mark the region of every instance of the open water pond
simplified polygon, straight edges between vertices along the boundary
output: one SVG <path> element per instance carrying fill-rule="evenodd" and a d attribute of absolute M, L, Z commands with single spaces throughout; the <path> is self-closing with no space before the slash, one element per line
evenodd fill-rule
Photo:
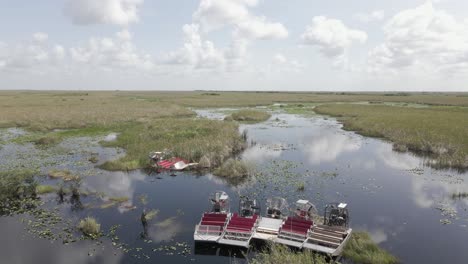
<path fill-rule="evenodd" d="M 239 195 L 246 195 L 257 198 L 264 211 L 265 199 L 270 196 L 284 196 L 292 207 L 296 199 L 305 198 L 314 203 L 320 211 L 329 202 L 348 202 L 353 230 L 367 230 L 374 240 L 405 263 L 465 263 L 468 258 L 465 241 L 468 236 L 468 198 L 458 194 L 468 193 L 467 173 L 462 174 L 449 170 L 437 170 L 424 166 L 426 160 L 408 153 L 394 152 L 390 143 L 378 139 L 368 138 L 343 130 L 337 121 L 320 116 L 303 116 L 274 112 L 268 122 L 241 125 L 240 130 L 247 130 L 250 146 L 240 157 L 257 168 L 257 176 L 242 180 L 228 180 L 205 173 L 176 172 L 174 176 L 169 173 L 150 173 L 143 171 L 121 172 L 109 172 L 98 169 L 94 165 L 124 154 L 122 150 L 99 147 L 99 140 L 112 140 L 115 135 L 99 138 L 80 138 L 68 139 L 52 149 L 43 150 L 29 144 L 19 145 L 10 141 L 26 132 L 16 129 L 0 130 L 0 170 L 6 170 L 20 166 L 36 168 L 44 175 L 52 168 L 65 169 L 84 176 L 80 186 L 82 193 L 78 204 L 67 195 L 61 203 L 54 192 L 40 197 L 46 203 L 41 207 L 52 209 L 73 227 L 83 217 L 94 216 L 105 233 L 117 225 L 115 233 L 98 241 L 84 240 L 63 244 L 61 239 L 42 239 L 25 230 L 31 228 L 31 217 L 24 215 L 0 218 L 0 251 L 3 263 L 167 263 L 231 263 L 234 257 L 242 259 L 242 253 L 231 248 L 212 245 L 194 245 L 193 232 L 202 212 L 209 209 L 208 197 L 213 191 L 224 190 L 231 196 L 231 211 L 237 211 Z M 227 111 L 217 110 L 196 110 L 200 117 L 222 119 Z M 145 232 L 142 226 L 140 217 L 143 210 L 154 214 Z M 52 180 L 46 177 L 37 177 L 42 184 L 57 184 L 58 180 Z M 95 164 L 89 160 L 92 156 L 96 157 Z M 113 201 L 123 197 L 129 198 L 118 202 Z M 65 228 L 58 224 L 57 231 Z"/>

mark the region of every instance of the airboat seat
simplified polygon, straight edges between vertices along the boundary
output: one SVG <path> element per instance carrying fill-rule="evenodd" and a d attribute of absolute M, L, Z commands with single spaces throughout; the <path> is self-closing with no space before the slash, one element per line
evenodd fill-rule
<path fill-rule="evenodd" d="M 240 226 L 228 226 L 226 229 L 227 232 L 233 231 L 238 232 L 250 233 L 252 230 L 251 228 Z"/>
<path fill-rule="evenodd" d="M 206 220 L 207 221 L 218 221 L 225 222 L 226 218 L 212 217 L 202 217 L 202 221 Z"/>
<path fill-rule="evenodd" d="M 288 221 L 299 223 L 303 223 L 306 224 L 311 225 L 314 223 L 310 220 L 308 220 L 295 217 L 288 217 L 287 220 Z"/>
<path fill-rule="evenodd" d="M 207 221 L 203 221 L 199 224 L 204 225 L 220 226 L 221 226 L 221 227 L 225 225 L 225 223 L 223 222 L 219 222 Z"/>
<path fill-rule="evenodd" d="M 296 222 L 288 220 L 285 222 L 284 222 L 283 226 L 295 226 L 299 227 L 310 228 L 310 226 L 313 224 L 304 223 L 300 222 Z"/>
<path fill-rule="evenodd" d="M 303 235 L 307 234 L 308 229 L 307 227 L 289 226 L 284 226 L 281 228 L 281 232 L 286 232 L 295 233 Z"/>
<path fill-rule="evenodd" d="M 210 217 L 225 218 L 223 219 L 227 218 L 227 214 L 219 213 L 205 213 L 204 212 L 203 217 Z"/>

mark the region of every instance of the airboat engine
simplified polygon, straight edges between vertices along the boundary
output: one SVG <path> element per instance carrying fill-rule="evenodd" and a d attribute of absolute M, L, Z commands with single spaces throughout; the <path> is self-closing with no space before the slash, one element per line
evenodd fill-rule
<path fill-rule="evenodd" d="M 333 204 L 328 204 L 325 208 L 324 219 L 324 223 L 325 225 L 334 226 L 338 226 L 347 227 L 349 223 L 349 214 L 346 203 L 331 203 Z"/>

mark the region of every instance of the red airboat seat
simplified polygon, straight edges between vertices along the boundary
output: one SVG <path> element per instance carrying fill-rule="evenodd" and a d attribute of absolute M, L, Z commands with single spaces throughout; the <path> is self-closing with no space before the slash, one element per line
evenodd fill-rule
<path fill-rule="evenodd" d="M 294 222 L 307 224 L 311 225 L 314 223 L 310 220 L 303 219 L 292 217 L 288 217 L 287 220 L 288 221 Z"/>
<path fill-rule="evenodd" d="M 218 222 L 207 221 L 203 221 L 199 224 L 201 225 L 205 225 L 216 226 L 220 226 L 220 227 L 224 226 L 224 223 Z"/>
<path fill-rule="evenodd" d="M 256 219 L 248 218 L 243 218 L 237 217 L 239 218 L 231 218 L 230 221 L 238 221 L 251 223 L 255 223 L 256 221 Z"/>
<path fill-rule="evenodd" d="M 203 217 L 212 217 L 223 218 L 223 219 L 227 218 L 227 214 L 210 213 L 209 213 L 205 213 L 204 212 Z"/>
<path fill-rule="evenodd" d="M 202 220 L 216 221 L 220 221 L 225 222 L 226 220 L 226 218 L 219 217 L 205 216 L 203 218 L 202 216 Z"/>
<path fill-rule="evenodd" d="M 287 221 L 282 225 L 285 226 L 295 226 L 299 227 L 310 228 L 311 226 L 311 224 L 302 223 L 298 222 L 294 222 L 287 220 L 289 221 Z"/>
<path fill-rule="evenodd" d="M 249 233 L 251 232 L 251 229 L 248 229 L 236 227 L 228 227 L 227 226 L 226 231 L 236 232 Z"/>
<path fill-rule="evenodd" d="M 250 223 L 238 222 L 229 222 L 228 226 L 240 226 L 248 228 L 252 228 L 253 226 L 254 225 Z"/>
<path fill-rule="evenodd" d="M 281 230 L 282 231 L 295 233 L 305 235 L 307 233 L 308 229 L 309 228 L 304 228 L 293 226 L 291 227 L 282 227 Z"/>

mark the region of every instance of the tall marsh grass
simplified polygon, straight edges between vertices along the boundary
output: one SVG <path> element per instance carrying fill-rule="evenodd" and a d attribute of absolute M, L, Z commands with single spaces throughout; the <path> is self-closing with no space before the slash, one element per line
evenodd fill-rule
<path fill-rule="evenodd" d="M 257 255 L 251 260 L 248 262 L 251 264 L 281 264 L 285 263 L 304 264 L 325 264 L 329 263 L 324 257 L 313 253 L 314 252 L 309 251 L 295 252 L 283 245 L 270 243 L 265 250 Z"/>
<path fill-rule="evenodd" d="M 344 128 L 348 130 L 352 130 L 367 136 L 382 137 L 391 140 L 394 144 L 394 149 L 401 151 L 408 150 L 430 155 L 430 158 L 434 158 L 435 162 L 429 164 L 435 167 L 450 167 L 464 169 L 468 169 L 468 108 L 448 107 L 435 107 L 417 108 L 376 105 L 336 104 L 319 105 L 315 108 L 318 113 L 330 115 L 337 117 L 344 123 Z"/>
<path fill-rule="evenodd" d="M 372 264 L 376 263 L 383 264 L 393 264 L 398 263 L 398 259 L 381 248 L 376 244 L 372 240 L 368 233 L 364 232 L 356 232 L 356 231 L 352 233 L 350 240 L 345 247 L 343 254 L 344 257 L 353 261 L 353 263 Z"/>
<path fill-rule="evenodd" d="M 186 159 L 192 162 L 197 162 L 202 161 L 207 164 L 206 159 L 208 159 L 210 167 L 218 167 L 227 159 L 233 155 L 238 153 L 245 148 L 245 143 L 238 131 L 238 124 L 213 120 L 199 119 L 190 119 L 182 118 L 180 119 L 160 119 L 145 123 L 136 124 L 122 131 L 116 141 L 101 143 L 107 146 L 116 147 L 120 147 L 126 150 L 126 156 L 121 159 L 104 163 L 101 167 L 108 170 L 121 170 L 142 168 L 149 165 L 148 153 L 155 151 L 160 151 L 166 149 L 171 150 L 172 155 Z"/>
<path fill-rule="evenodd" d="M 271 116 L 272 115 L 268 113 L 264 111 L 263 111 L 248 109 L 244 109 L 235 112 L 225 118 L 226 121 L 233 120 L 242 122 L 255 123 L 262 122 L 268 120 Z"/>
<path fill-rule="evenodd" d="M 100 234 L 100 229 L 101 225 L 99 224 L 95 218 L 91 217 L 87 217 L 85 218 L 80 220 L 79 225 L 78 223 L 78 228 L 84 235 L 89 237 L 94 238 L 98 237 Z"/>

